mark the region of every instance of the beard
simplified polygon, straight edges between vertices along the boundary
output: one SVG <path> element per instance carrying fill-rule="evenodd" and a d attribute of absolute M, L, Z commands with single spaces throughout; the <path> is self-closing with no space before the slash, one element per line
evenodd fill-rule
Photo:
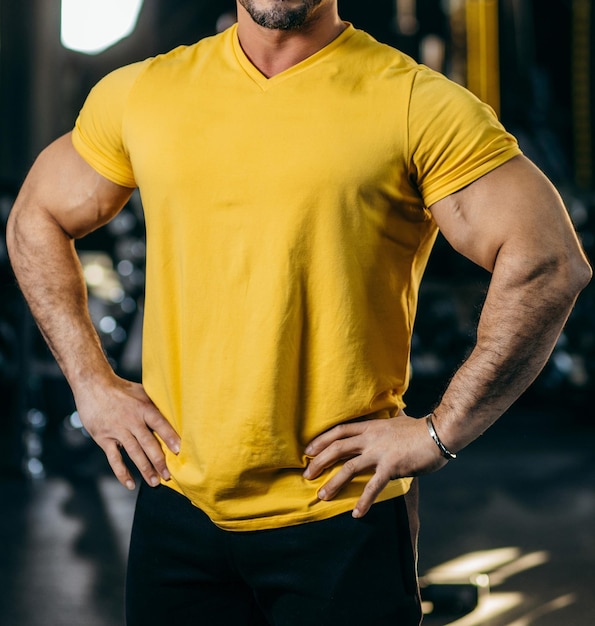
<path fill-rule="evenodd" d="M 276 0 L 274 3 L 269 1 L 269 6 L 265 8 L 256 7 L 258 0 L 239 0 L 239 2 L 257 24 L 265 28 L 273 30 L 283 30 L 287 31 L 300 29 L 305 24 L 313 9 L 320 4 L 323 0 L 301 0 L 299 6 L 290 7 L 282 0 Z"/>

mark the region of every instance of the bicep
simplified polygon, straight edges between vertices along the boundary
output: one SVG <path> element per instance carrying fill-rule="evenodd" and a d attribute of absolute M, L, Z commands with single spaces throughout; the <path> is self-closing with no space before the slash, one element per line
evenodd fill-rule
<path fill-rule="evenodd" d="M 27 176 L 13 210 L 15 214 L 26 218 L 35 217 L 54 222 L 69 236 L 75 238 L 81 237 L 106 223 L 116 215 L 128 200 L 133 190 L 113 183 L 96 172 L 78 153 L 73 147 L 70 132 L 52 143 L 40 154 Z"/>
<path fill-rule="evenodd" d="M 489 271 L 493 271 L 497 259 L 503 250 L 529 265 L 546 262 L 549 255 L 579 253 L 580 247 L 566 210 L 558 193 L 546 177 L 525 157 L 517 156 L 460 191 L 434 204 L 430 209 L 443 235 L 457 251 Z"/>

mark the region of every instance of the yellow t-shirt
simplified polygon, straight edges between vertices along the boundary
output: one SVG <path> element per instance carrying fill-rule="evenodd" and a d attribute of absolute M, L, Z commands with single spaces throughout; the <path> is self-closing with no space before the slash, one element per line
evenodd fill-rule
<path fill-rule="evenodd" d="M 505 132 L 491 111 L 467 91 L 351 26 L 317 54 L 268 80 L 249 62 L 238 42 L 236 26 L 222 34 L 113 72 L 93 89 L 77 121 L 72 140 L 77 150 L 98 172 L 117 184 L 140 188 L 146 218 L 148 247 L 143 362 L 143 381 L 149 396 L 183 438 L 179 457 L 166 453 L 174 487 L 207 513 L 219 527 L 234 530 L 263 529 L 323 519 L 352 509 L 370 475 L 358 477 L 332 502 L 320 502 L 315 495 L 330 473 L 310 482 L 303 479 L 306 443 L 332 426 L 367 414 L 388 418 L 402 406 L 409 375 L 409 350 L 419 285 L 437 230 L 427 207 L 520 153 L 514 139 Z M 410 479 L 393 480 L 378 499 L 393 498 L 407 491 Z"/>

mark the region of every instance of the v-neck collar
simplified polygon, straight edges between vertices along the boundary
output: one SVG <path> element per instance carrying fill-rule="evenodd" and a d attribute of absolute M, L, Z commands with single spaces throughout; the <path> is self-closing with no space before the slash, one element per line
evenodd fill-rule
<path fill-rule="evenodd" d="M 245 53 L 240 43 L 237 30 L 237 22 L 232 28 L 232 41 L 234 51 L 237 61 L 249 78 L 253 80 L 264 92 L 279 82 L 283 81 L 317 63 L 329 55 L 337 48 L 353 35 L 356 31 L 352 24 L 348 23 L 346 28 L 333 40 L 323 48 L 308 57 L 302 61 L 275 75 L 269 78 L 262 74 L 250 60 Z"/>

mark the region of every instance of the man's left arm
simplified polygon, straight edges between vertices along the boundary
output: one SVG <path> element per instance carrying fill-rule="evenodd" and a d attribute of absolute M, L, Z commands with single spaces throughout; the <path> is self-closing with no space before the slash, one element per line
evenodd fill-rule
<path fill-rule="evenodd" d="M 433 424 L 440 440 L 449 451 L 457 452 L 477 438 L 498 419 L 534 380 L 547 362 L 578 295 L 591 278 L 591 272 L 560 196 L 544 175 L 524 156 L 517 156 L 465 188 L 435 203 L 430 209 L 444 236 L 456 250 L 493 274 L 477 330 L 477 342 L 470 356 L 455 374 L 433 413 Z M 414 419 L 402 413 L 388 420 L 373 420 L 341 425 L 316 438 L 305 451 L 312 457 L 305 478 L 316 478 L 326 468 L 343 463 L 341 470 L 318 492 L 321 499 L 330 500 L 357 474 L 370 470 L 374 472 L 354 510 L 355 518 L 364 515 L 390 479 L 427 473 L 438 470 L 447 462 L 430 436 L 425 420 Z"/>

